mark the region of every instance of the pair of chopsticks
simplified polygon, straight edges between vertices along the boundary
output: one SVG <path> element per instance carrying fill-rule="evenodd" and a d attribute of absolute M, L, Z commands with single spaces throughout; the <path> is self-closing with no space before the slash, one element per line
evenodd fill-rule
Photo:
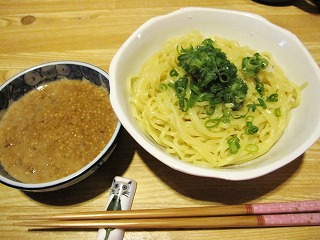
<path fill-rule="evenodd" d="M 204 229 L 227 228 L 271 227 L 292 226 L 320 226 L 320 200 L 311 200 L 309 201 L 288 202 L 276 203 L 265 203 L 223 206 L 213 206 L 178 208 L 134 210 L 110 211 L 84 212 L 43 215 L 18 215 L 10 218 L 21 221 L 13 224 L 15 225 L 37 228 L 88 228 L 92 229 L 103 228 L 145 229 Z"/>

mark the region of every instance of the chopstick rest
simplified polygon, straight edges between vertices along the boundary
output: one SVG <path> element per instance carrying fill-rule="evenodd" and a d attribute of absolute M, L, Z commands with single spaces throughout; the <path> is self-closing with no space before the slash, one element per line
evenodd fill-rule
<path fill-rule="evenodd" d="M 136 189 L 136 181 L 132 179 L 116 176 L 113 180 L 110 191 L 107 203 L 106 211 L 125 210 L 130 210 L 132 205 Z M 124 235 L 124 229 L 114 228 L 100 228 L 97 233 L 96 240 L 122 240 Z"/>

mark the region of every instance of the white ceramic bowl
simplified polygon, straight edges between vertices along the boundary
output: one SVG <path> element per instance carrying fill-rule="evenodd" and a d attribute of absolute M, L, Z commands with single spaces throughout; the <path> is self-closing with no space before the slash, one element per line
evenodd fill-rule
<path fill-rule="evenodd" d="M 111 92 L 111 103 L 120 121 L 125 128 L 140 145 L 157 159 L 172 168 L 182 172 L 194 175 L 232 180 L 242 180 L 255 178 L 271 172 L 285 165 L 294 160 L 306 151 L 318 138 L 320 134 L 320 108 L 315 106 L 320 100 L 320 72 L 317 64 L 303 45 L 295 35 L 282 28 L 271 23 L 263 17 L 249 13 L 226 10 L 203 8 L 184 8 L 177 11 L 151 19 L 145 23 L 134 32 L 121 47 L 112 60 L 109 71 Z M 271 53 L 290 79 L 294 80 L 299 86 L 307 80 L 308 86 L 303 90 L 301 103 L 298 108 L 293 109 L 289 125 L 279 141 L 273 146 L 271 150 L 262 156 L 248 163 L 231 167 L 215 169 L 202 168 L 186 163 L 175 158 L 166 153 L 139 128 L 131 114 L 128 91 L 126 87 L 129 75 L 138 72 L 142 65 L 151 54 L 161 49 L 166 41 L 175 36 L 186 34 L 193 30 L 197 30 L 205 36 L 217 36 L 237 40 L 242 45 L 247 45 L 259 51 L 267 51 Z"/>
<path fill-rule="evenodd" d="M 109 77 L 107 73 L 100 69 L 92 65 L 85 63 L 73 61 L 60 61 L 47 63 L 30 68 L 18 74 L 7 81 L 0 87 L 0 122 L 3 115 L 13 102 L 18 100 L 23 94 L 36 88 L 44 81 L 48 81 L 50 82 L 58 80 L 61 78 L 80 79 L 86 79 L 91 82 L 106 89 L 109 93 Z M 116 147 L 121 126 L 119 120 L 111 138 L 102 151 L 88 164 L 78 171 L 66 177 L 53 181 L 42 183 L 23 183 L 10 176 L 0 164 L 0 182 L 14 188 L 20 189 L 26 191 L 31 191 L 38 192 L 58 190 L 72 185 L 86 178 L 98 169 L 108 158 Z"/>

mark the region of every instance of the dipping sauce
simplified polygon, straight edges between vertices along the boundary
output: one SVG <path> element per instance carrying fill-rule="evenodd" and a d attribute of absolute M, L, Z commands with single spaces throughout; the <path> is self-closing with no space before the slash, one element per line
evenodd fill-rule
<path fill-rule="evenodd" d="M 11 176 L 25 183 L 38 183 L 56 180 L 67 176 L 81 169 L 94 159 L 103 149 L 112 136 L 118 121 L 112 109 L 107 91 L 86 80 L 77 80 L 63 79 L 57 81 L 51 82 L 43 86 L 38 90 L 34 90 L 26 94 L 10 106 L 0 122 L 0 163 Z"/>

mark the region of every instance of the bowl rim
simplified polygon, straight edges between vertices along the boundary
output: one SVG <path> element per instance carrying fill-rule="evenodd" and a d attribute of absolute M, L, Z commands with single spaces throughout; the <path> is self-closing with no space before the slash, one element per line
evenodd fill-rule
<path fill-rule="evenodd" d="M 25 183 L 17 181 L 12 180 L 0 175 L 0 183 L 15 188 L 26 191 L 48 191 L 57 190 L 70 185 L 68 184 L 75 182 L 80 177 L 89 174 L 93 170 L 95 166 L 99 166 L 107 160 L 102 158 L 110 155 L 113 151 L 116 146 L 116 142 L 122 126 L 118 118 L 116 127 L 111 138 L 107 144 L 101 152 L 88 164 L 79 170 L 65 177 L 52 181 L 41 183 Z M 25 74 L 34 70 L 44 67 L 48 66 L 64 64 L 75 65 L 83 66 L 94 70 L 109 80 L 109 86 L 110 84 L 110 78 L 108 73 L 101 69 L 91 64 L 85 62 L 69 60 L 62 60 L 60 61 L 56 61 L 48 62 L 36 65 L 26 69 L 19 73 L 13 76 L 2 84 L 0 87 L 0 91 L 5 87 L 16 79 Z M 111 89 L 109 92 L 109 98 L 110 96 Z"/>
<path fill-rule="evenodd" d="M 318 125 L 312 135 L 294 152 L 289 154 L 284 161 L 279 161 L 273 162 L 267 165 L 261 166 L 257 169 L 241 169 L 241 171 L 237 171 L 237 168 L 223 170 L 225 169 L 212 169 L 204 168 L 184 162 L 162 151 L 145 138 L 141 136 L 137 129 L 131 123 L 123 109 L 117 108 L 120 103 L 116 95 L 116 88 L 115 84 L 110 84 L 111 92 L 110 96 L 111 102 L 116 113 L 123 126 L 136 141 L 147 151 L 154 157 L 166 165 L 174 169 L 191 175 L 215 178 L 236 181 L 253 179 L 265 175 L 278 169 L 291 162 L 303 154 L 320 136 L 320 125 Z M 111 62 L 109 69 L 109 75 L 111 79 L 117 79 L 117 68 L 120 56 L 122 56 L 126 48 L 142 34 L 146 28 L 149 28 L 160 20 L 182 15 L 205 11 L 212 13 L 225 13 L 237 15 L 241 15 L 246 17 L 251 18 L 264 24 L 287 36 L 302 50 L 308 59 L 317 76 L 317 80 L 320 80 L 320 71 L 318 65 L 299 39 L 296 35 L 285 29 L 271 22 L 265 18 L 259 15 L 251 13 L 239 11 L 212 8 L 196 7 L 187 7 L 162 15 L 156 16 L 148 20 L 135 30 L 118 50 Z"/>

